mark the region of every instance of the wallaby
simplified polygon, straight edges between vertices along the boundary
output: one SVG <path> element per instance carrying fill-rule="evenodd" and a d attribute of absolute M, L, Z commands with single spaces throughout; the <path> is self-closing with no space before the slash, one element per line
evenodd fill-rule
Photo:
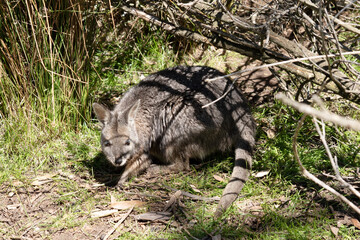
<path fill-rule="evenodd" d="M 225 188 L 214 216 L 219 217 L 233 202 L 237 197 L 249 175 L 249 170 L 252 164 L 252 152 L 255 141 L 255 124 L 249 108 L 241 93 L 236 88 L 229 79 L 225 78 L 212 81 L 205 80 L 225 75 L 211 67 L 196 66 L 190 67 L 180 66 L 161 71 L 148 76 L 138 84 L 125 93 L 120 102 L 112 111 L 97 103 L 92 104 L 98 120 L 103 124 L 101 136 L 101 143 L 102 149 L 108 160 L 115 166 L 123 166 L 124 170 L 119 181 L 119 185 L 129 178 L 147 169 L 160 174 L 166 171 L 178 171 L 189 170 L 189 159 L 198 158 L 202 159 L 208 155 L 217 151 L 235 150 L 235 165 L 229 182 Z M 203 106 L 220 98 L 226 93 L 225 97 L 205 108 Z M 162 165 L 154 165 L 154 159 Z"/>

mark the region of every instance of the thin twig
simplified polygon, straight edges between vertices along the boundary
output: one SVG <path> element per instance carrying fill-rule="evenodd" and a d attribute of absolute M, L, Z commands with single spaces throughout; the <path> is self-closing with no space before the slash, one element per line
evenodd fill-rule
<path fill-rule="evenodd" d="M 206 79 L 205 82 L 211 82 L 217 80 L 223 79 L 229 77 L 242 74 L 242 73 L 252 71 L 264 68 L 267 68 L 279 65 L 286 64 L 308 60 L 312 60 L 322 58 L 334 57 L 346 55 L 351 55 L 360 54 L 360 51 L 353 51 L 351 52 L 347 52 L 339 54 L 333 54 L 314 56 L 306 57 L 288 60 L 286 61 L 277 62 L 269 64 L 266 64 L 259 66 L 251 68 L 245 69 L 229 74 L 213 78 Z M 229 89 L 221 96 L 215 100 L 209 103 L 202 106 L 202 108 L 205 108 L 219 101 L 225 97 L 233 88 L 234 84 L 237 81 L 235 80 L 234 79 Z"/>
<path fill-rule="evenodd" d="M 105 240 L 109 238 L 114 231 L 119 227 L 130 214 L 132 211 L 134 207 L 132 207 L 119 221 L 115 224 L 113 228 L 109 230 L 109 231 L 105 236 L 101 238 L 101 240 Z"/>
<path fill-rule="evenodd" d="M 347 23 L 344 22 L 337 18 L 342 12 L 355 2 L 358 0 L 355 0 L 350 3 L 342 9 L 334 16 L 330 15 L 331 20 L 341 26 L 348 30 L 353 32 L 357 34 L 360 34 L 360 30 L 351 26 L 351 24 Z M 309 0 L 300 0 L 300 2 L 315 10 L 319 10 L 319 8 L 313 3 Z"/>
<path fill-rule="evenodd" d="M 184 196 L 191 198 L 195 200 L 206 201 L 218 201 L 221 199 L 218 197 L 213 197 L 209 198 L 196 195 L 181 190 L 181 194 Z M 167 185 L 163 184 L 164 187 L 168 189 L 176 192 L 180 190 L 171 187 Z"/>
<path fill-rule="evenodd" d="M 327 54 L 329 55 L 324 55 L 312 56 L 300 58 L 292 59 L 284 61 L 272 63 L 270 64 L 266 64 L 252 68 L 242 70 L 229 74 L 226 75 L 208 79 L 207 78 L 206 82 L 209 82 L 221 79 L 228 77 L 235 76 L 233 75 L 238 75 L 245 72 L 257 70 L 263 68 L 276 66 L 286 64 L 303 61 L 310 60 L 318 59 L 322 58 L 331 57 L 336 57 L 340 56 L 340 54 Z M 345 52 L 341 54 L 342 55 L 353 55 L 360 54 L 360 51 L 353 51 L 351 52 Z"/>
<path fill-rule="evenodd" d="M 209 103 L 202 106 L 202 108 L 205 108 L 219 101 L 225 97 L 226 97 L 227 94 L 232 90 L 234 86 L 235 80 L 234 80 L 227 91 L 221 96 L 215 100 Z"/>
<path fill-rule="evenodd" d="M 112 19 L 113 29 L 115 32 L 116 35 L 116 27 L 114 19 L 113 10 L 111 3 L 111 1 L 110 0 L 108 1 L 109 5 L 111 18 Z"/>

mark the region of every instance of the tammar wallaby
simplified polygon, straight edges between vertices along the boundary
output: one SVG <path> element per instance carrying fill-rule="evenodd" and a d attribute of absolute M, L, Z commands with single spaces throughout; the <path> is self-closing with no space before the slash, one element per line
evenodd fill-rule
<path fill-rule="evenodd" d="M 198 66 L 190 67 L 180 66 L 161 71 L 148 76 L 138 84 L 125 93 L 120 102 L 112 111 L 95 102 L 93 106 L 96 116 L 103 125 L 101 136 L 101 145 L 104 153 L 111 164 L 118 167 L 123 166 L 124 170 L 119 181 L 119 185 L 129 178 L 145 170 L 160 174 L 167 171 L 180 171 L 189 170 L 189 159 L 203 158 L 217 151 L 227 151 L 233 149 L 235 153 L 235 165 L 229 182 L 225 188 L 214 216 L 219 217 L 233 202 L 237 197 L 249 175 L 249 170 L 252 164 L 252 151 L 254 146 L 255 124 L 248 106 L 241 93 L 236 88 L 229 79 L 224 78 L 212 81 L 205 80 L 225 75 L 213 68 Z M 203 106 L 220 98 L 227 91 L 227 95 L 204 109 Z M 161 163 L 160 165 L 153 164 L 154 162 Z"/>

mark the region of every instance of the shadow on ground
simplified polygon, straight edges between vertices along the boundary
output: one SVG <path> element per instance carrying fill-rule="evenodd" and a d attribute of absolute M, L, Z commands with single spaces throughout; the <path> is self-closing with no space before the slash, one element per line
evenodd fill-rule
<path fill-rule="evenodd" d="M 124 170 L 121 168 L 117 168 L 113 166 L 109 163 L 108 162 L 105 156 L 102 152 L 100 152 L 93 158 L 82 162 L 83 166 L 84 166 L 88 169 L 90 173 L 92 173 L 96 181 L 109 187 L 115 187 L 119 180 L 122 172 Z"/>

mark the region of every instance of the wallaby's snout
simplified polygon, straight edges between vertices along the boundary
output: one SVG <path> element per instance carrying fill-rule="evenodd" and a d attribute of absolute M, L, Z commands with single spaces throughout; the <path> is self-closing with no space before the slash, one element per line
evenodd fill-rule
<path fill-rule="evenodd" d="M 108 160 L 115 166 L 125 167 L 119 182 L 119 185 L 129 178 L 149 168 L 152 172 L 160 175 L 165 172 L 189 170 L 189 158 L 203 158 L 214 152 L 235 149 L 235 165 L 231 178 L 224 191 L 215 214 L 218 218 L 228 208 L 237 197 L 249 175 L 252 159 L 251 155 L 255 140 L 255 123 L 245 100 L 229 79 L 224 78 L 209 82 L 204 80 L 224 76 L 220 71 L 207 67 L 188 67 L 181 66 L 161 71 L 148 76 L 136 86 L 126 92 L 115 109 L 111 111 L 96 102 L 93 106 L 96 116 L 103 125 L 101 136 L 102 149 Z M 163 165 L 149 167 L 155 159 Z M 205 108 L 202 107 L 214 101 L 214 103 Z M 221 96 L 226 92 L 226 97 Z"/>
<path fill-rule="evenodd" d="M 115 164 L 120 166 L 124 166 L 126 164 L 127 160 L 126 161 L 126 156 L 122 156 L 120 157 L 115 160 Z"/>

